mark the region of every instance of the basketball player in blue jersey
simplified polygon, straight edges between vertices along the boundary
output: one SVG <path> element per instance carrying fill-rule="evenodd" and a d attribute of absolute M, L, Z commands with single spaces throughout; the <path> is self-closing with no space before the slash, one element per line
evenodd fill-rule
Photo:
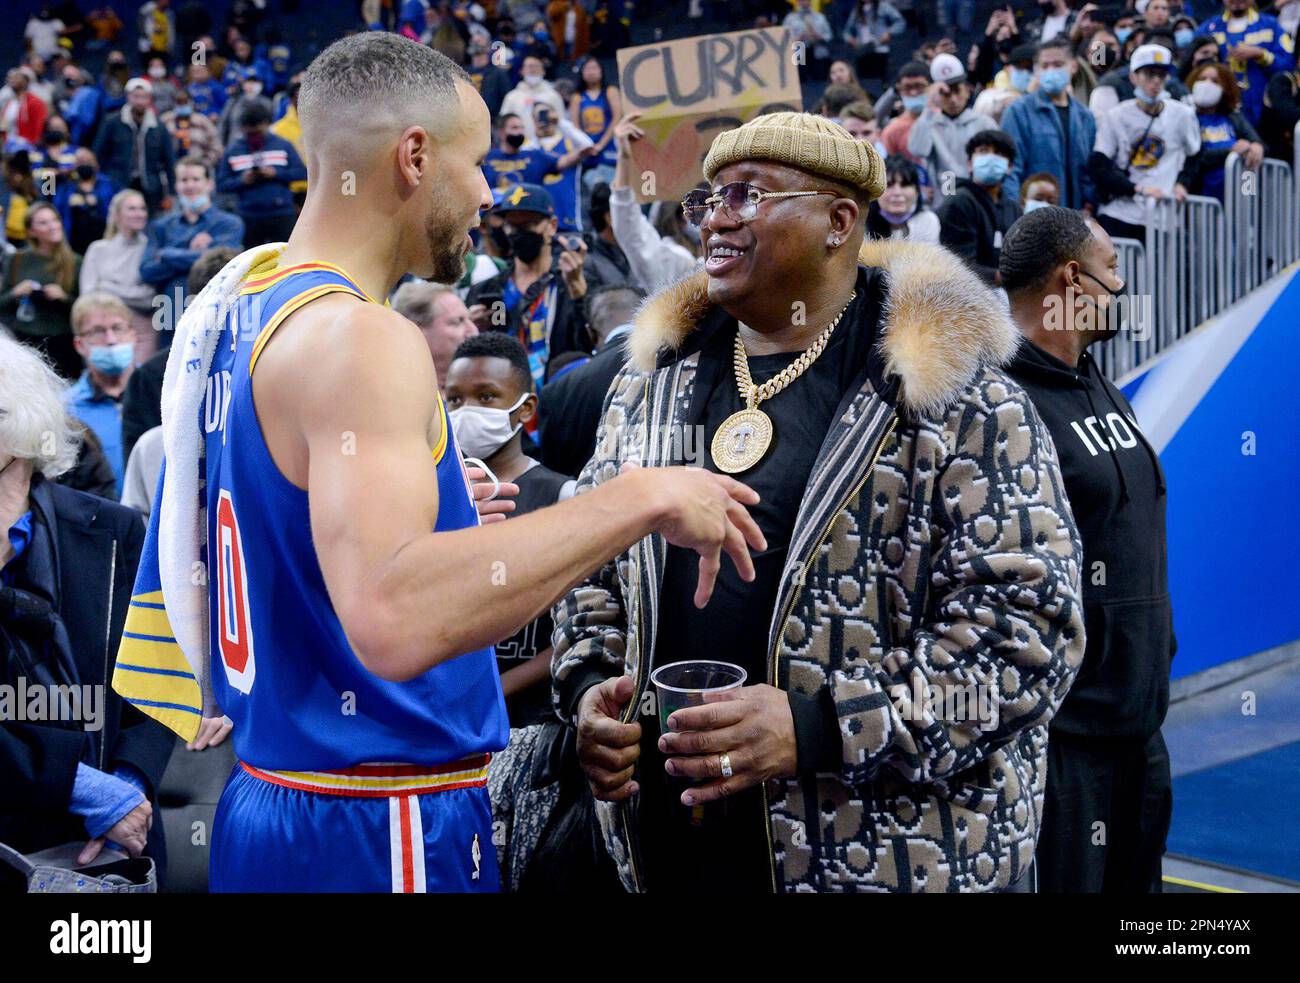
<path fill-rule="evenodd" d="M 426 46 L 378 32 L 336 41 L 312 63 L 302 81 L 298 102 L 309 174 L 308 198 L 287 247 L 251 269 L 214 360 L 204 407 L 214 694 L 233 722 L 238 764 L 219 802 L 212 843 L 211 886 L 216 891 L 489 891 L 497 887 L 485 777 L 488 756 L 507 742 L 507 720 L 491 644 L 515 632 L 601 563 L 652 532 L 700 554 L 697 604 L 706 604 L 725 550 L 747 580 L 754 576 L 749 550 L 766 546 L 747 509 L 758 497 L 743 484 L 699 469 L 635 469 L 569 502 L 481 528 L 424 339 L 414 325 L 381 303 L 404 273 L 455 283 L 480 210 L 492 204 L 480 167 L 490 143 L 488 111 L 461 68 Z"/>

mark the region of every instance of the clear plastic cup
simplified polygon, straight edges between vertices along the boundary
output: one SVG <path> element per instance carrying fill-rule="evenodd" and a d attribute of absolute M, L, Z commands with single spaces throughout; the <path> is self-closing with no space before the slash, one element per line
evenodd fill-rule
<path fill-rule="evenodd" d="M 650 678 L 656 689 L 660 734 L 669 734 L 668 717 L 679 708 L 704 705 L 706 694 L 739 688 L 744 685 L 748 674 L 742 667 L 729 663 L 705 660 L 690 660 L 669 664 L 654 670 Z"/>

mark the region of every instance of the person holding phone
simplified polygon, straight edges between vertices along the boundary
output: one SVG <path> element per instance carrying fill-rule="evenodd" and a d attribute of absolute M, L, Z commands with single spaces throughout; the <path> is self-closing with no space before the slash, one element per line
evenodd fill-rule
<path fill-rule="evenodd" d="M 498 275 L 472 287 L 464 300 L 480 331 L 503 331 L 518 337 L 528 354 L 530 369 L 535 385 L 540 388 L 547 378 L 548 364 L 553 357 L 568 351 L 590 351 L 583 301 L 588 289 L 583 270 L 586 248 L 580 237 L 557 241 L 559 225 L 552 197 L 543 186 L 522 183 L 500 197 L 493 211 L 500 216 L 512 257 L 510 265 Z"/>
<path fill-rule="evenodd" d="M 555 171 L 544 176 L 541 183 L 551 194 L 560 230 L 582 232 L 581 204 L 581 164 L 596 153 L 595 143 L 565 116 L 555 113 L 547 103 L 536 103 L 533 108 L 534 131 L 536 135 L 533 141 L 524 145 L 525 150 L 532 148 L 540 149 L 558 158 Z"/>

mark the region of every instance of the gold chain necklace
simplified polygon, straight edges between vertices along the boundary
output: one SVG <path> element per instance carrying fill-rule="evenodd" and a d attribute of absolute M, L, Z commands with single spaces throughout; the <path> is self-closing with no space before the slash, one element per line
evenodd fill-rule
<path fill-rule="evenodd" d="M 770 380 L 757 387 L 753 382 L 743 341 L 739 330 L 735 341 L 734 366 L 737 385 L 746 407 L 730 416 L 719 426 L 711 445 L 712 458 L 718 469 L 730 475 L 749 470 L 760 461 L 770 447 L 774 434 L 774 427 L 770 417 L 757 408 L 759 402 L 769 399 L 787 387 L 813 364 L 823 351 L 837 325 L 857 295 L 855 290 L 846 304 L 809 347 L 788 366 Z"/>

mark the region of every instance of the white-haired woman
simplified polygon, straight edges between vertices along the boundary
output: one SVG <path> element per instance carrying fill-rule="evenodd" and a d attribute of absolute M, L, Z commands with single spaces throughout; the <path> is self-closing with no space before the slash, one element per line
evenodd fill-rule
<path fill-rule="evenodd" d="M 0 336 L 0 684 L 59 692 L 93 692 L 104 696 L 83 704 L 78 719 L 6 721 L 0 732 L 0 842 L 27 853 L 72 842 L 85 843 L 77 862 L 90 863 L 110 841 L 132 856 L 145 854 L 162 861 L 161 824 L 153 824 L 153 798 L 175 742 L 168 731 L 121 700 L 109 685 L 144 537 L 143 522 L 134 510 L 54 482 L 76 462 L 80 432 L 65 410 L 63 382 L 39 353 L 15 340 Z"/>
<path fill-rule="evenodd" d="M 157 349 L 157 333 L 152 330 L 151 321 L 155 288 L 140 278 L 140 267 L 147 244 L 148 211 L 144 197 L 140 192 L 128 189 L 119 192 L 111 199 L 105 237 L 90 244 L 83 259 L 80 274 L 79 292 L 83 295 L 95 292 L 106 292 L 118 297 L 128 307 L 136 348 L 134 364 L 143 364 Z"/>

